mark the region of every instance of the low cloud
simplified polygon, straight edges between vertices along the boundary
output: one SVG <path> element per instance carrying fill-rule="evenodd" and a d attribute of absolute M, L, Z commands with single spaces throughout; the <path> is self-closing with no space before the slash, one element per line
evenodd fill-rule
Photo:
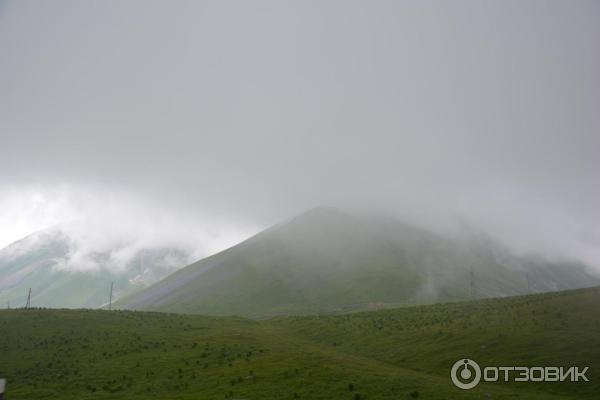
<path fill-rule="evenodd" d="M 99 2 L 93 8 L 81 2 L 7 2 L 0 11 L 0 246 L 36 230 L 60 223 L 80 249 L 69 268 L 89 268 L 90 253 L 112 249 L 111 258 L 122 264 L 144 246 L 180 246 L 201 257 L 230 245 L 259 230 L 317 205 L 384 211 L 438 231 L 450 232 L 463 222 L 482 230 L 520 252 L 579 259 L 600 268 L 600 119 L 597 106 L 600 102 L 600 16 L 597 2 L 532 1 L 374 2 L 333 0 L 324 2 L 219 2 Z"/>
<path fill-rule="evenodd" d="M 4 246 L 29 234 L 26 239 L 11 246 L 5 250 L 4 255 L 13 257 L 39 246 L 52 238 L 68 244 L 68 254 L 57 261 L 56 268 L 64 270 L 89 271 L 105 268 L 115 272 L 121 272 L 145 250 L 171 249 L 179 252 L 179 256 L 165 257 L 165 262 L 172 262 L 179 267 L 236 244 L 254 232 L 251 228 L 232 225 L 229 221 L 223 221 L 183 210 L 166 210 L 151 202 L 125 192 L 115 192 L 99 187 L 76 190 L 64 185 L 62 187 L 48 190 L 38 187 L 19 192 L 15 190 L 3 192 L 0 209 L 14 211 L 11 206 L 19 202 L 18 214 L 0 212 L 2 219 L 8 224 L 15 220 L 15 226 L 20 226 L 21 230 L 14 232 L 4 231 Z"/>

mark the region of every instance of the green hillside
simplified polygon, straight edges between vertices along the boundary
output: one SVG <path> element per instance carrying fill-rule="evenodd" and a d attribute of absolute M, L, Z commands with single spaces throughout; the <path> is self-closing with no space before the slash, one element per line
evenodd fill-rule
<path fill-rule="evenodd" d="M 188 266 L 149 288 L 119 302 L 120 308 L 220 315 L 236 315 L 256 317 L 342 312 L 478 298 L 497 297 L 585 287 L 600 283 L 598 277 L 590 275 L 582 265 L 573 263 L 552 263 L 531 258 L 517 257 L 482 235 L 466 232 L 456 237 L 443 237 L 390 218 L 356 217 L 330 208 L 316 208 L 285 223 L 273 227 L 232 248 Z M 475 284 L 471 289 L 471 276 Z"/>
<path fill-rule="evenodd" d="M 169 274 L 186 263 L 187 255 L 181 251 L 167 248 L 146 249 L 139 252 L 134 259 L 121 269 L 108 268 L 112 260 L 109 253 L 93 253 L 93 259 L 100 267 L 93 270 L 64 269 L 60 267 L 69 261 L 75 245 L 68 236 L 58 229 L 48 229 L 28 236 L 0 250 L 0 305 L 6 308 L 9 303 L 14 307 L 21 307 L 26 303 L 28 288 L 32 289 L 31 304 L 38 307 L 71 308 L 91 308 L 100 307 L 108 302 L 110 284 L 114 280 L 114 298 L 126 295 L 148 286 Z"/>
<path fill-rule="evenodd" d="M 519 297 L 413 307 L 330 316 L 287 317 L 260 321 L 229 317 L 212 317 L 124 311 L 50 310 L 0 310 L 0 377 L 8 378 L 7 400 L 44 399 L 257 399 L 346 399 L 594 399 L 600 390 L 600 382 L 597 378 L 600 358 L 600 287 Z M 481 383 L 476 389 L 465 391 L 456 388 L 450 383 L 449 370 L 454 361 L 468 356 L 483 365 L 560 366 L 590 366 L 587 383 Z"/>

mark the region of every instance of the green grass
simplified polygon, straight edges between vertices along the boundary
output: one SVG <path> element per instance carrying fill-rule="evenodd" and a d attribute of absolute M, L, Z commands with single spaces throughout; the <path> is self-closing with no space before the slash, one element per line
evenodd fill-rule
<path fill-rule="evenodd" d="M 471 299 L 470 278 L 472 273 L 476 285 L 475 298 L 487 298 L 580 288 L 600 284 L 600 279 L 588 272 L 583 265 L 575 263 L 555 263 L 516 256 L 481 235 L 464 235 L 459 238 L 443 237 L 391 218 L 375 218 L 355 216 L 327 208 L 317 208 L 266 230 L 233 247 L 181 269 L 150 287 L 119 300 L 118 307 L 138 310 L 213 315 L 239 315 L 253 318 L 347 312 Z"/>
<path fill-rule="evenodd" d="M 415 399 L 479 399 L 486 398 L 501 399 L 596 398 L 600 388 L 597 372 L 600 367 L 600 288 L 519 297 L 444 304 L 330 316 L 289 317 L 258 321 L 232 317 L 213 317 L 125 311 L 77 310 L 0 310 L 0 376 L 8 378 L 7 399 L 239 399 Z M 450 365 L 462 357 L 471 357 L 483 365 L 589 366 L 588 383 L 481 383 L 475 390 L 463 391 L 453 387 L 449 378 Z"/>
<path fill-rule="evenodd" d="M 0 303 L 3 307 L 9 303 L 13 307 L 23 307 L 26 303 L 29 289 L 32 289 L 31 304 L 37 307 L 68 308 L 98 308 L 108 302 L 110 284 L 114 281 L 114 298 L 130 294 L 144 287 L 140 280 L 147 285 L 163 277 L 175 269 L 170 266 L 176 260 L 182 265 L 187 262 L 187 256 L 182 251 L 166 248 L 143 249 L 118 273 L 114 272 L 110 253 L 96 253 L 93 257 L 99 268 L 91 270 L 62 269 L 61 265 L 69 260 L 74 249 L 73 244 L 67 236 L 59 231 L 51 229 L 32 234 L 0 250 Z"/>

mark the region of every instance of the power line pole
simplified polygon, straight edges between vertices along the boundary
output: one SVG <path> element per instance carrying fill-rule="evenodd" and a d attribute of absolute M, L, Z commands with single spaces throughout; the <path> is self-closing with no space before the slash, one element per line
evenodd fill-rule
<path fill-rule="evenodd" d="M 29 288 L 27 300 L 25 308 L 28 309 L 30 308 L 31 302 L 31 288 Z"/>
<path fill-rule="evenodd" d="M 112 308 L 112 302 L 113 290 L 113 286 L 114 282 L 111 282 L 110 290 L 109 305 L 109 312 Z"/>
<path fill-rule="evenodd" d="M 533 293 L 531 292 L 531 288 L 529 274 L 530 273 L 526 272 L 527 288 L 528 294 L 529 294 Z"/>
<path fill-rule="evenodd" d="M 470 274 L 470 291 L 471 299 L 474 299 L 475 297 L 475 281 L 473 269 L 471 267 Z"/>

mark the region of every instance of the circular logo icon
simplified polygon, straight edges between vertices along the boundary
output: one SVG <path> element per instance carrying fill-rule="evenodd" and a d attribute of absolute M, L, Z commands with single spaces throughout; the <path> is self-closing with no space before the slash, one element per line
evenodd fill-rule
<path fill-rule="evenodd" d="M 472 389 L 480 382 L 481 376 L 481 370 L 478 364 L 474 361 L 470 359 L 462 359 L 455 362 L 451 370 L 451 379 L 455 386 L 462 389 Z"/>

